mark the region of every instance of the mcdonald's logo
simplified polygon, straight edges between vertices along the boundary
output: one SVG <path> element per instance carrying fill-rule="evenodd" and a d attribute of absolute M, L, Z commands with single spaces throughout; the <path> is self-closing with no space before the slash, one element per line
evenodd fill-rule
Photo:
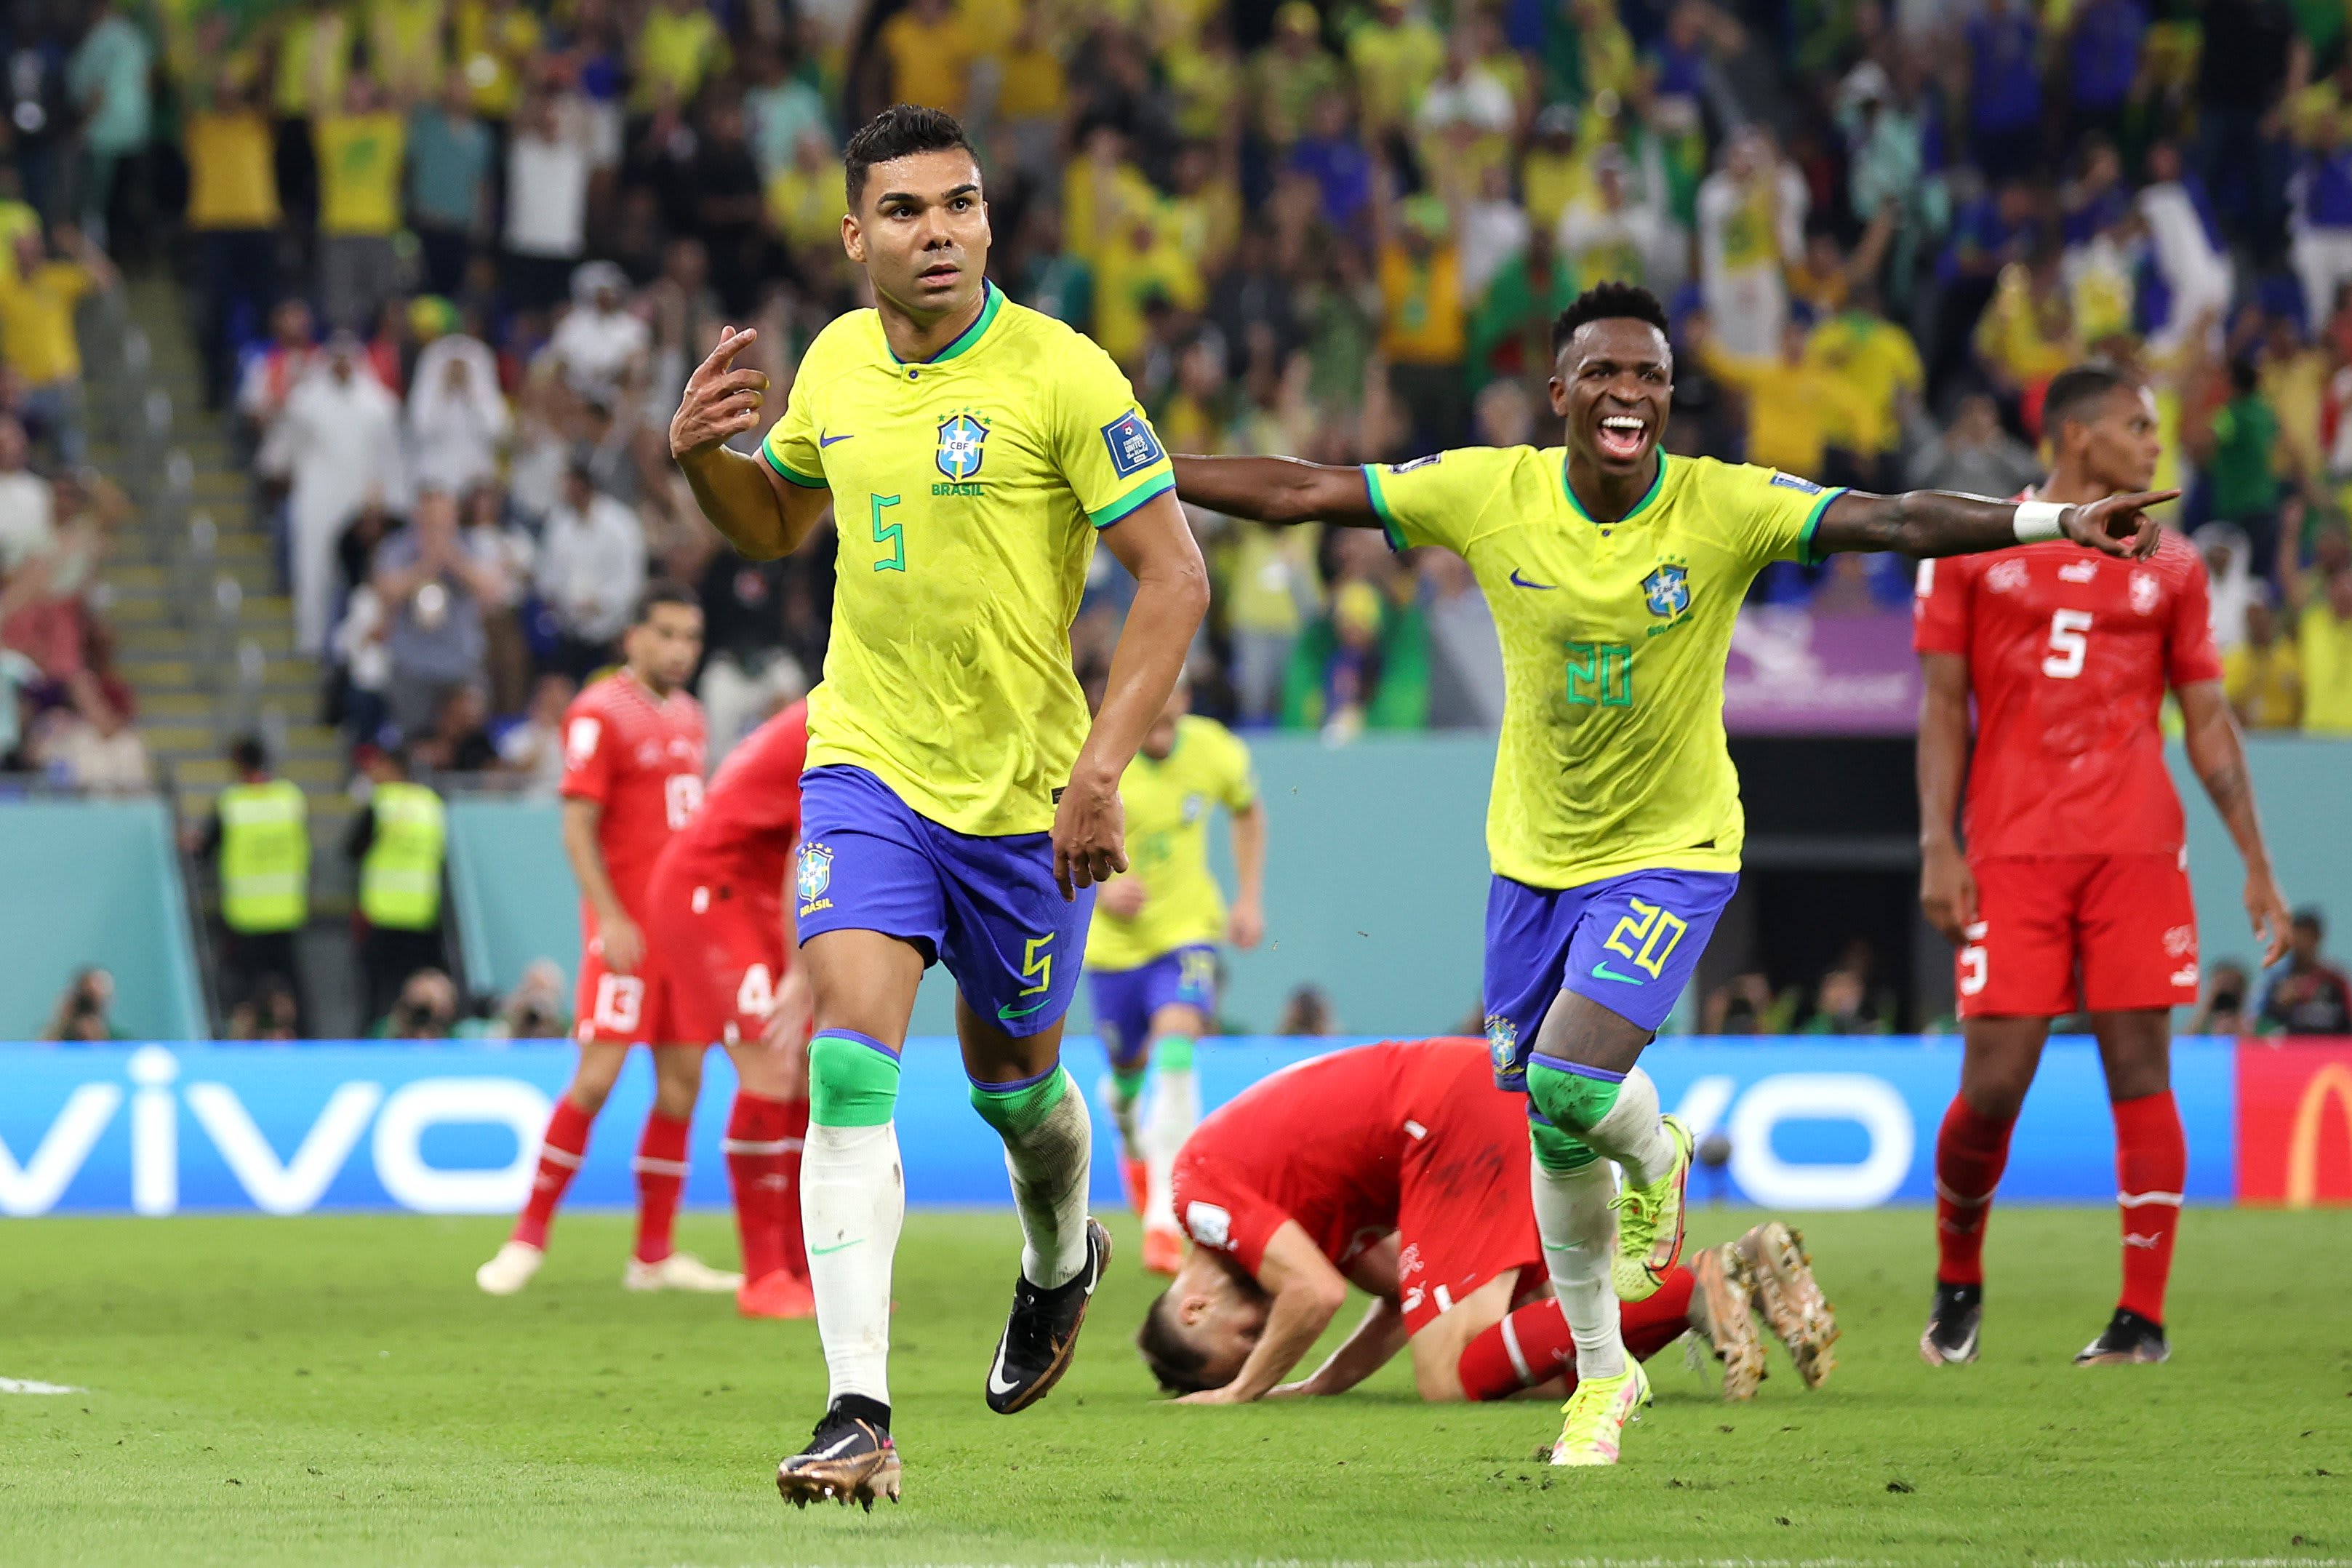
<path fill-rule="evenodd" d="M 2325 1205 L 2352 1205 L 2352 1040 L 2266 1042 L 2248 1040 L 2240 1043 L 2238 1059 L 2238 1136 L 2239 1198 L 2242 1203 L 2305 1208 Z"/>

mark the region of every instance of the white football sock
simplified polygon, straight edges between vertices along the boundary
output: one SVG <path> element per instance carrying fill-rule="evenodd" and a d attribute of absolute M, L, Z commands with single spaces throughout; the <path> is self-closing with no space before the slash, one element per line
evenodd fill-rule
<path fill-rule="evenodd" d="M 1662 1123 L 1658 1096 L 1653 1080 L 1637 1066 L 1629 1071 L 1612 1107 L 1591 1129 L 1576 1134 L 1580 1142 L 1624 1169 L 1633 1185 L 1650 1185 L 1672 1172 L 1677 1156 L 1676 1145 Z"/>
<path fill-rule="evenodd" d="M 855 1394 L 887 1405 L 892 1263 L 905 1210 L 903 1177 L 894 1124 L 838 1128 L 809 1125 L 802 1164 L 801 1198 L 813 1292 L 831 1384 L 830 1400 Z"/>
<path fill-rule="evenodd" d="M 1091 1143 L 1091 1123 L 1085 1099 L 1063 1071 L 1064 1090 L 1042 1118 L 1024 1132 L 1001 1129 L 1014 1202 L 1024 1234 L 1023 1275 L 1032 1283 L 1050 1289 L 1076 1277 L 1087 1265 Z"/>
<path fill-rule="evenodd" d="M 1614 1216 L 1610 1205 L 1616 1191 L 1611 1165 L 1599 1159 L 1571 1173 L 1559 1175 L 1530 1159 L 1533 1202 L 1547 1267 L 1576 1347 L 1576 1366 L 1580 1378 L 1613 1377 L 1627 1370 L 1626 1353 L 1621 1331 L 1619 1302 L 1611 1279 L 1615 1245 Z"/>
<path fill-rule="evenodd" d="M 1157 1072 L 1146 1144 L 1148 1180 L 1144 1227 L 1181 1230 L 1172 1205 L 1172 1170 L 1175 1158 L 1199 1121 L 1199 1093 L 1195 1070 L 1190 1066 L 1173 1068 L 1162 1065 Z"/>

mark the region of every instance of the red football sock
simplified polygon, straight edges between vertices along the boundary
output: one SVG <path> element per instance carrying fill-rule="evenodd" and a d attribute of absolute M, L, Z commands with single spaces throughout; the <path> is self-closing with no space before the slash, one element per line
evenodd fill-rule
<path fill-rule="evenodd" d="M 638 1225 L 635 1256 L 638 1261 L 648 1264 L 659 1263 L 671 1254 L 674 1221 L 688 1171 L 687 1156 L 690 1120 L 667 1118 L 656 1110 L 649 1113 L 634 1163 L 639 1194 Z"/>
<path fill-rule="evenodd" d="M 530 1194 L 511 1234 L 513 1240 L 543 1249 L 553 1215 L 585 1154 L 593 1116 L 577 1108 L 567 1099 L 559 1099 L 545 1131 Z"/>
<path fill-rule="evenodd" d="M 1981 1251 L 1992 1198 L 2006 1163 L 2014 1120 L 1997 1121 L 1984 1116 L 1956 1094 L 1942 1122 L 1937 1143 L 1935 1180 L 1937 1195 L 1938 1282 L 1954 1285 L 1982 1284 Z"/>
<path fill-rule="evenodd" d="M 732 1187 L 745 1279 L 753 1282 L 787 1265 L 786 1213 L 797 1216 L 798 1195 L 793 1176 L 805 1129 L 806 1101 L 789 1103 L 739 1091 L 731 1110 L 724 1143 Z M 798 1134 L 791 1127 L 794 1103 L 798 1105 L 802 1121 Z"/>
<path fill-rule="evenodd" d="M 2123 1234 L 2122 1289 L 2118 1305 L 2161 1324 L 2186 1177 L 2187 1155 L 2183 1128 L 2173 1094 L 2169 1090 L 2112 1104 L 2117 1143 L 2118 1198 Z"/>
<path fill-rule="evenodd" d="M 1575 1381 L 1573 1338 L 1557 1299 L 1546 1298 L 1523 1306 L 1469 1342 L 1456 1367 L 1466 1398 L 1475 1401 L 1499 1400 L 1558 1376 L 1565 1376 L 1572 1388 Z M 1695 1281 L 1688 1268 L 1676 1267 L 1650 1299 L 1621 1307 L 1621 1328 L 1629 1357 L 1644 1362 L 1690 1329 L 1687 1313 Z"/>

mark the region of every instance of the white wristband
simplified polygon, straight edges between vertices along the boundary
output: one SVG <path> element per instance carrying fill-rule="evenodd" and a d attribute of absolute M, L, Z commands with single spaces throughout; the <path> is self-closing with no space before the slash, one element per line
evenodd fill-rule
<path fill-rule="evenodd" d="M 2069 509 L 2065 504 L 2032 500 L 2017 503 L 2012 524 L 2016 538 L 2021 544 L 2053 541 L 2065 537 L 2061 519 Z"/>

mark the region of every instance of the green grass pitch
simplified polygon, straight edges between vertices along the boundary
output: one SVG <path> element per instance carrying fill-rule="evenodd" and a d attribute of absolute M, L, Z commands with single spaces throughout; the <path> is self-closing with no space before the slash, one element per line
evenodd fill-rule
<path fill-rule="evenodd" d="M 1931 1373 L 1915 1356 L 1930 1264 L 1930 1221 L 1919 1211 L 1812 1217 L 1804 1227 L 1846 1333 L 1830 1387 L 1808 1395 L 1780 1359 L 1756 1402 L 1727 1408 L 1671 1350 L 1652 1365 L 1660 1397 L 1613 1471 L 1553 1472 L 1533 1458 L 1557 1429 L 1549 1405 L 1425 1408 L 1397 1366 L 1349 1398 L 1233 1410 L 1173 1408 L 1153 1395 L 1128 1342 L 1150 1289 L 1136 1268 L 1131 1223 L 1072 1373 L 1045 1405 L 1009 1420 L 986 1412 L 981 1385 L 1014 1268 L 1015 1228 L 1006 1214 L 916 1215 L 899 1252 L 894 1378 L 908 1498 L 872 1514 L 786 1507 L 772 1489 L 774 1462 L 803 1440 L 825 1389 L 814 1325 L 741 1322 L 724 1299 L 629 1296 L 617 1289 L 626 1218 L 572 1214 L 538 1282 L 518 1299 L 483 1299 L 469 1276 L 501 1235 L 494 1221 L 365 1217 L 11 1221 L 0 1226 L 0 1376 L 83 1386 L 66 1396 L 0 1395 L 0 1560 L 9 1564 L 690 1564 L 1204 1561 L 2099 1563 L 2233 1559 L 2352 1561 L 2352 1214 L 2188 1213 L 2179 1256 L 2169 1367 L 2077 1371 L 2068 1362 L 2111 1305 L 2116 1227 L 2109 1212 L 2008 1209 L 1994 1223 L 1984 1363 Z M 682 1239 L 712 1259 L 732 1256 L 724 1215 L 689 1215 Z M 1693 1244 L 1731 1236 L 1749 1215 L 1702 1211 Z"/>

